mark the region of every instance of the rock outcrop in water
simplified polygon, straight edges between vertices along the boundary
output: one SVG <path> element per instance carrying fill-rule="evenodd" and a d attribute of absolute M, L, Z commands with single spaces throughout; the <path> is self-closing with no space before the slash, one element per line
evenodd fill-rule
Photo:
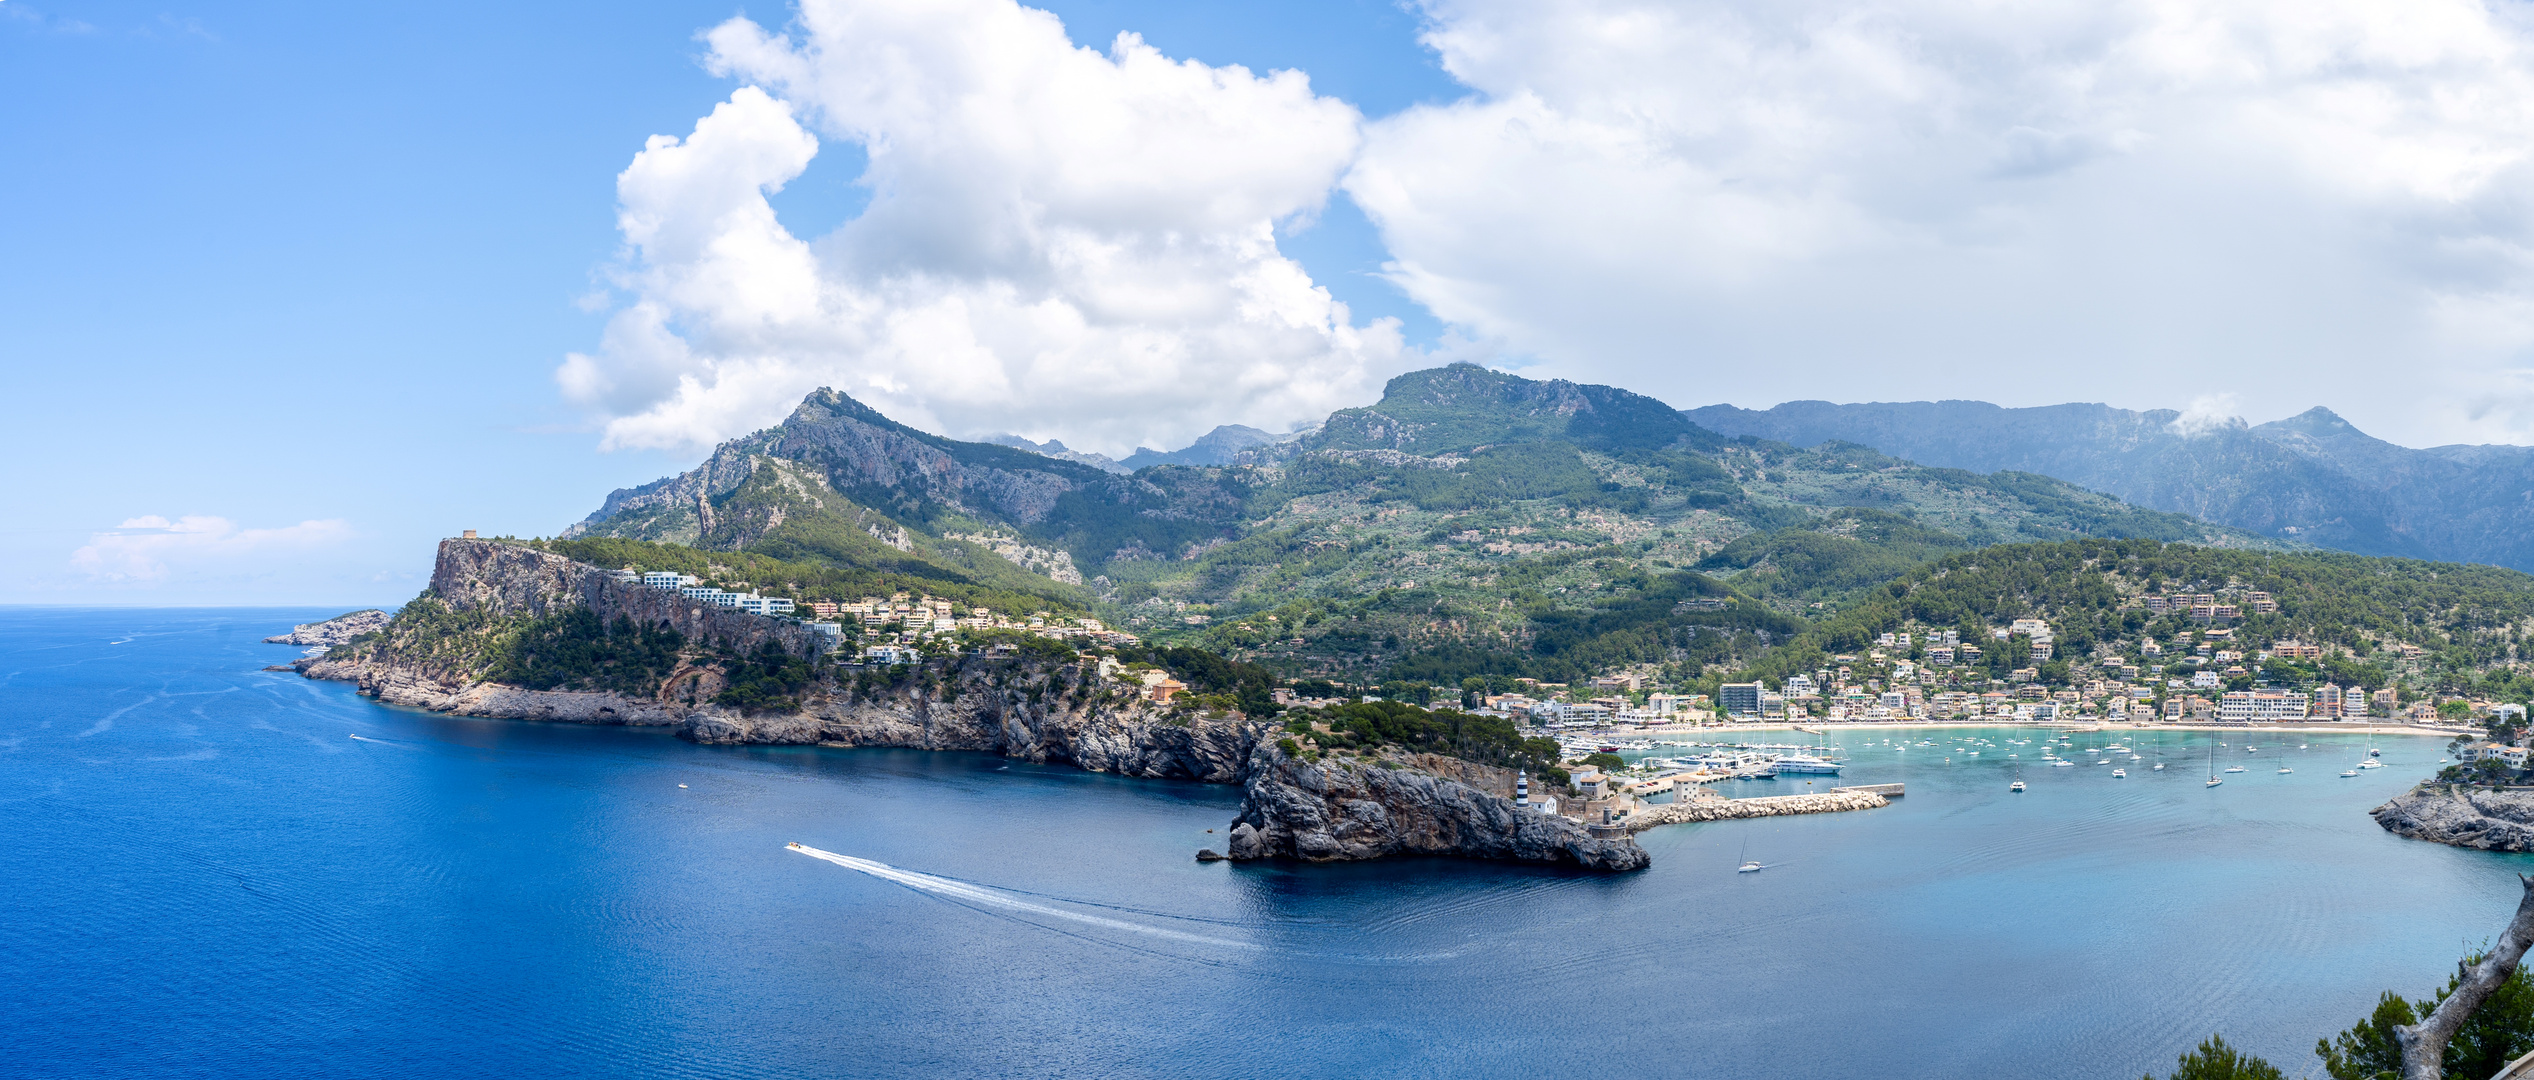
<path fill-rule="evenodd" d="M 1516 807 L 1511 800 L 1404 761 L 1388 765 L 1328 758 L 1308 762 L 1262 742 L 1251 755 L 1243 805 L 1229 842 L 1233 859 L 1285 856 L 1317 861 L 1370 859 L 1406 855 L 1452 855 L 1528 862 L 1567 863 L 1608 872 L 1643 869 L 1651 858 L 1631 838 L 1593 838 L 1580 822 Z M 1446 769 L 1457 771 L 1471 766 L 1453 761 Z"/>
<path fill-rule="evenodd" d="M 367 609 L 349 613 L 316 623 L 295 625 L 291 633 L 264 638 L 265 643 L 331 648 L 343 645 L 362 635 L 377 632 L 386 626 L 391 617 L 383 610 Z"/>
<path fill-rule="evenodd" d="M 1153 706 L 1128 686 L 1103 681 L 1089 664 L 962 657 L 905 669 L 825 668 L 782 709 L 748 711 L 710 703 L 722 682 L 712 654 L 690 656 L 653 694 L 524 688 L 485 678 L 503 639 L 525 622 L 585 606 L 610 623 L 621 617 L 713 646 L 717 655 L 744 655 L 771 641 L 796 655 L 813 655 L 821 643 L 800 623 L 697 604 L 675 594 L 621 582 L 604 570 L 533 548 L 493 541 L 445 540 L 428 594 L 373 633 L 295 665 L 307 677 L 348 681 L 384 702 L 467 716 L 667 727 L 699 745 L 825 745 L 973 751 L 1121 775 L 1244 784 L 1245 799 L 1230 844 L 1234 858 L 1371 859 L 1405 854 L 1568 863 L 1601 870 L 1641 869 L 1649 859 L 1630 839 L 1596 839 L 1574 820 L 1513 809 L 1505 770 L 1432 755 L 1382 762 L 1300 762 L 1276 746 L 1276 730 L 1235 713 L 1216 715 Z"/>
<path fill-rule="evenodd" d="M 2492 789 L 2434 783 L 2424 784 L 2370 811 L 2381 827 L 2397 835 L 2465 847 L 2504 852 L 2534 852 L 2534 791 Z"/>

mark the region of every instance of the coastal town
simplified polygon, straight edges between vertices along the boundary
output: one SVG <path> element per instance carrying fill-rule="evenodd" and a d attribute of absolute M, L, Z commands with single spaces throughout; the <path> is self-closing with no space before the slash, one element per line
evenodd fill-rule
<path fill-rule="evenodd" d="M 2131 597 L 2130 605 L 2150 617 L 2186 620 L 2193 628 L 2093 644 L 2081 655 L 2065 655 L 2049 621 L 2025 617 L 1968 637 L 1961 628 L 1917 626 L 1878 635 L 1868 648 L 1777 679 L 1720 683 L 1711 693 L 1660 685 L 1653 671 L 1623 671 L 1595 677 L 1581 687 L 1513 677 L 1503 692 L 1489 692 L 1488 679 L 1412 690 L 1419 705 L 1453 704 L 1551 731 L 1590 731 L 1714 724 L 1930 721 L 2231 724 L 2378 720 L 2416 723 L 2501 721 L 2523 723 L 2525 704 L 2405 693 L 2397 686 L 2292 679 L 2346 650 L 2292 640 L 2245 642 L 2231 623 L 2278 606 L 2269 594 L 2251 590 L 2236 598 L 2204 593 Z M 1031 636 L 1091 649 L 1138 644 L 1140 639 L 1089 616 L 1067 617 L 1041 610 L 1020 616 L 905 592 L 843 601 L 761 596 L 742 582 L 708 583 L 694 575 L 627 567 L 613 572 L 616 579 L 708 604 L 805 622 L 831 642 L 831 651 L 851 663 L 899 664 L 961 649 L 962 632 Z M 1277 705 L 1324 706 L 1335 701 L 1278 688 Z M 2396 664 L 2420 662 L 2421 649 L 2392 643 L 2379 656 Z M 1402 688 L 1392 685 L 1346 698 L 1396 696 Z"/>

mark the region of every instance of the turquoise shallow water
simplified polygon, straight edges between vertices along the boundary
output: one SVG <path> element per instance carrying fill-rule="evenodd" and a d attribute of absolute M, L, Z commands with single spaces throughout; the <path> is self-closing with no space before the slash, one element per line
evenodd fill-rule
<path fill-rule="evenodd" d="M 2443 746 L 2423 738 L 2382 742 L 2390 768 L 2343 780 L 2365 743 L 2344 735 L 2263 739 L 2221 789 L 2201 787 L 2211 736 L 2165 735 L 2169 771 L 2043 768 L 2020 746 L 2028 794 L 2008 795 L 2004 749 L 1887 748 L 1890 732 L 1841 731 L 1853 782 L 1907 781 L 1911 794 L 1885 811 L 1667 828 L 1643 836 L 1656 867 L 1625 878 L 1439 860 L 1342 867 L 1196 865 L 1238 803 L 1229 788 L 1098 776 L 965 754 L 693 747 L 658 732 L 454 719 L 377 706 L 335 686 L 257 670 L 297 652 L 254 639 L 326 611 L 0 611 L 0 816 L 13 843 L 0 916 L 0 1073 L 34 1076 L 1565 1076 L 1583 1072 L 1724 1077 L 2139 1076 L 2215 1029 L 2301 1073 L 2314 1040 L 2361 1016 L 2381 988 L 2424 992 L 2510 912 L 2526 861 L 2383 835 L 2363 812 L 2432 768 Z M 908 871 L 893 879 L 786 852 L 789 840 Z M 1733 874 L 1745 850 L 1771 870 Z M 1803 790 L 1783 780 L 1733 794 Z"/>

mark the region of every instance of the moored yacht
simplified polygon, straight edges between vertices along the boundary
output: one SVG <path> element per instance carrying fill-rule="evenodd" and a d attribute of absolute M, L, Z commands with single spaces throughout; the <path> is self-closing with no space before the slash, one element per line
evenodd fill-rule
<path fill-rule="evenodd" d="M 1777 775 L 1802 774 L 1817 774 L 1836 775 L 1844 767 L 1843 763 L 1807 754 L 1792 754 L 1777 758 L 1771 768 Z"/>

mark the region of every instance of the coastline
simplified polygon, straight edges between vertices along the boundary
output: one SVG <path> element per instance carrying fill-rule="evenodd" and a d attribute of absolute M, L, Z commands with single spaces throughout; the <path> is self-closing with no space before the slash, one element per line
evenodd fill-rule
<path fill-rule="evenodd" d="M 1846 730 L 1935 730 L 1957 728 L 2020 728 L 2037 730 L 2094 731 L 2207 731 L 2220 732 L 2267 731 L 2312 734 L 2367 734 L 2454 737 L 2479 733 L 2477 728 L 2441 728 L 2403 723 L 2348 723 L 2344 722 L 2237 724 L 2206 723 L 2031 721 L 1953 719 L 1936 721 L 1828 721 L 1805 723 L 1779 721 L 1729 724 L 1673 725 L 1639 728 L 1578 730 L 1571 734 L 1601 738 L 1742 732 L 1800 731 L 1808 734 Z"/>
<path fill-rule="evenodd" d="M 1603 872 L 1643 869 L 1650 861 L 1631 838 L 1598 834 L 1572 818 L 1519 811 L 1512 801 L 1509 771 L 1467 763 L 1403 760 L 1391 752 L 1364 759 L 1298 759 L 1279 751 L 1283 729 L 1238 713 L 1175 708 L 1146 700 L 1142 686 L 1085 661 L 958 656 L 913 666 L 816 668 L 773 709 L 744 709 L 715 702 L 730 678 L 728 657 L 773 647 L 796 656 L 813 655 L 824 646 L 799 622 L 687 602 L 558 555 L 492 541 L 457 539 L 441 543 L 429 596 L 479 628 L 451 631 L 432 621 L 397 617 L 376 633 L 291 665 L 307 678 L 356 683 L 361 694 L 389 703 L 478 717 L 668 727 L 680 738 L 703 745 L 837 745 L 975 751 L 1120 775 L 1240 785 L 1245 797 L 1235 825 L 1249 828 L 1252 843 L 1232 846 L 1231 859 L 1288 856 L 1314 862 L 1422 855 L 1571 864 Z M 683 657 L 655 694 L 529 689 L 490 681 L 484 654 L 500 633 L 520 620 L 577 607 L 666 629 L 719 649 Z"/>

